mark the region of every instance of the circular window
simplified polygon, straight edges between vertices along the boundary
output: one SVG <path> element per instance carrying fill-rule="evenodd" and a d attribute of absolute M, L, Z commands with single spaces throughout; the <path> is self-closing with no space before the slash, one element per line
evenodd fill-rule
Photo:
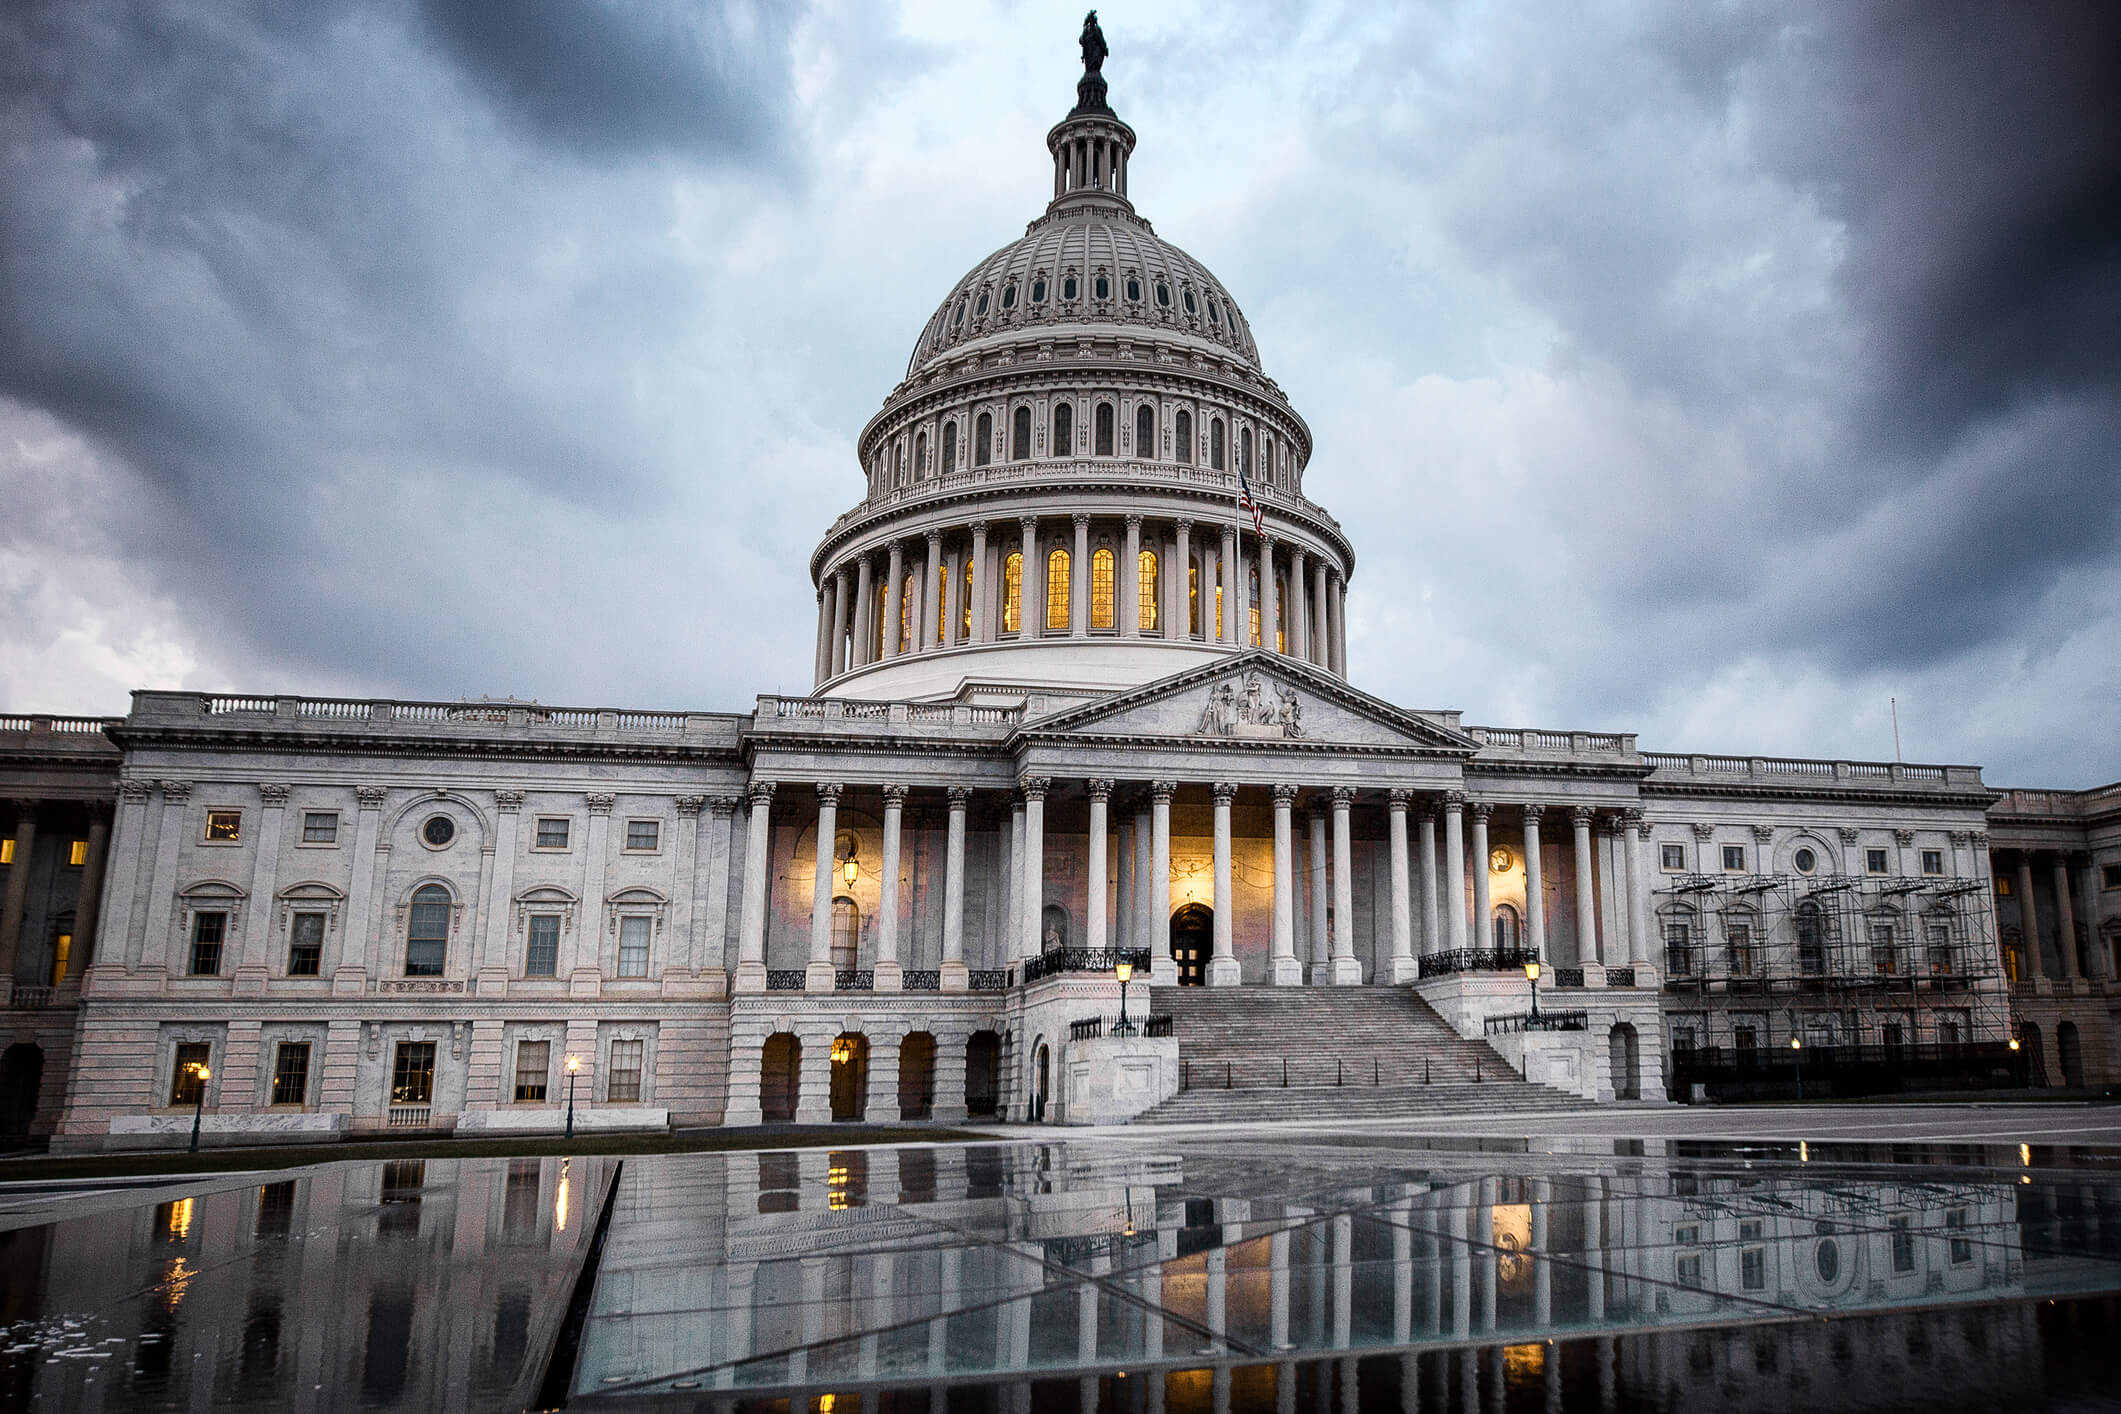
<path fill-rule="evenodd" d="M 1110 298 L 1110 286 L 1108 278 L 1103 275 L 1098 275 L 1093 282 L 1094 297 L 1101 300 Z"/>
<path fill-rule="evenodd" d="M 421 839 L 430 847 L 439 849 L 447 846 L 453 841 L 456 831 L 456 827 L 452 818 L 446 815 L 435 815 L 424 822 L 421 828 Z"/>
<path fill-rule="evenodd" d="M 984 316 L 988 308 L 989 298 L 987 292 L 983 291 L 979 297 L 974 311 L 975 317 Z"/>
<path fill-rule="evenodd" d="M 1194 294 L 1189 288 L 1183 291 L 1183 301 L 1185 309 L 1188 314 L 1197 313 L 1197 306 Z"/>
<path fill-rule="evenodd" d="M 1159 282 L 1156 287 L 1156 300 L 1159 306 L 1166 308 L 1170 307 L 1171 302 L 1170 291 L 1167 284 Z"/>
<path fill-rule="evenodd" d="M 1045 301 L 1047 293 L 1047 284 L 1042 278 L 1033 282 L 1031 290 L 1031 300 L 1035 303 L 1041 303 Z"/>
<path fill-rule="evenodd" d="M 1839 1273 L 1839 1261 L 1838 1244 L 1832 1239 L 1821 1239 L 1815 1248 L 1815 1269 L 1821 1283 L 1832 1284 L 1837 1280 Z"/>
<path fill-rule="evenodd" d="M 1793 857 L 1794 866 L 1798 872 L 1809 874 L 1816 868 L 1816 856 L 1813 850 L 1806 848 L 1800 848 L 1795 853 Z"/>
<path fill-rule="evenodd" d="M 1001 307 L 1006 310 L 1014 309 L 1017 299 L 1017 287 L 1012 283 L 1005 288 L 1002 296 Z"/>
<path fill-rule="evenodd" d="M 1078 286 L 1076 278 L 1071 275 L 1064 278 L 1062 285 L 1062 298 L 1068 300 L 1076 299 Z"/>
<path fill-rule="evenodd" d="M 1139 280 L 1131 277 L 1125 282 L 1126 298 L 1131 302 L 1139 302 L 1141 298 L 1141 288 Z"/>

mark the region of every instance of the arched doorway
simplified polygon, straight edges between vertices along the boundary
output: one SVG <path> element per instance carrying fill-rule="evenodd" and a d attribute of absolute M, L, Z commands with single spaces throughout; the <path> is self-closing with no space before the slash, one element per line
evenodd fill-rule
<path fill-rule="evenodd" d="M 865 1117 L 868 1074 L 869 1044 L 866 1036 L 859 1033 L 842 1033 L 834 1042 L 831 1050 L 830 1091 L 830 1117 L 836 1121 L 859 1121 Z"/>
<path fill-rule="evenodd" d="M 1178 985 L 1199 986 L 1205 984 L 1207 964 L 1212 956 L 1214 919 L 1212 909 L 1199 903 L 1190 903 L 1177 910 L 1171 918 L 1171 952 L 1176 967 Z"/>
<path fill-rule="evenodd" d="M 1000 1064 L 1000 1036 L 994 1031 L 980 1031 L 971 1034 L 966 1046 L 966 1106 L 969 1115 L 975 1117 L 991 1117 L 996 1113 L 998 1104 Z"/>
<path fill-rule="evenodd" d="M 1640 1098 L 1639 1039 L 1635 1028 L 1626 1022 L 1614 1026 L 1609 1036 L 1610 1058 L 1614 1096 L 1615 1100 L 1634 1100 Z"/>
<path fill-rule="evenodd" d="M 2064 1086 L 2072 1088 L 2082 1088 L 2085 1084 L 2082 1064 L 2080 1039 L 2078 1029 L 2074 1022 L 2064 1021 L 2057 1025 L 2056 1037 L 2059 1065 Z"/>
<path fill-rule="evenodd" d="M 2028 1022 L 2021 1024 L 2019 1032 L 2020 1051 L 2026 1070 L 2028 1086 L 2042 1088 L 2049 1084 L 2043 1047 L 2043 1037 L 2038 1024 Z"/>
<path fill-rule="evenodd" d="M 767 1038 L 762 1050 L 760 1098 L 762 1122 L 770 1123 L 793 1122 L 799 1098 L 801 1043 L 792 1033 L 778 1033 Z"/>
<path fill-rule="evenodd" d="M 934 1035 L 918 1031 L 907 1034 L 900 1043 L 899 1106 L 901 1118 L 911 1120 L 932 1118 L 936 1045 Z"/>
<path fill-rule="evenodd" d="M 1050 1050 L 1041 1040 L 1036 1046 L 1034 1057 L 1033 1087 L 1028 1117 L 1029 1122 L 1038 1123 L 1044 1120 L 1049 1091 L 1050 1069 Z"/>
<path fill-rule="evenodd" d="M 19 1043 L 8 1047 L 0 1057 L 0 1140 L 18 1141 L 27 1137 L 35 1115 L 42 1078 L 44 1056 L 41 1048 L 33 1043 Z"/>

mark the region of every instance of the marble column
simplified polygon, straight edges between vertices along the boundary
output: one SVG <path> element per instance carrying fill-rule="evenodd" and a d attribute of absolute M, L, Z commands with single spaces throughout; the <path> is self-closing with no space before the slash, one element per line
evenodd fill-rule
<path fill-rule="evenodd" d="M 1044 849 L 1043 830 L 1044 804 L 1049 781 L 1042 777 L 1024 777 L 1020 782 L 1025 804 L 1023 866 L 1023 886 L 1019 897 L 1021 922 L 1017 955 L 1019 960 L 1037 957 L 1042 952 L 1043 876 Z"/>
<path fill-rule="evenodd" d="M 721 795 L 706 797 L 706 811 L 700 817 L 701 835 L 696 854 L 705 877 L 703 899 L 693 919 L 692 964 L 697 972 L 723 973 L 727 963 L 726 949 L 729 881 L 732 850 L 731 823 L 742 798 Z"/>
<path fill-rule="evenodd" d="M 1135 638 L 1140 636 L 1141 602 L 1140 563 L 1142 515 L 1128 515 L 1125 519 L 1125 559 L 1115 576 L 1118 589 L 1116 611 L 1120 616 L 1120 629 L 1124 637 Z"/>
<path fill-rule="evenodd" d="M 853 642 L 850 648 L 850 668 L 864 666 L 873 661 L 877 637 L 876 631 L 872 557 L 864 552 L 857 561 L 857 589 L 853 612 Z"/>
<path fill-rule="evenodd" d="M 1494 808 L 1493 801 L 1477 800 L 1469 802 L 1468 809 L 1472 819 L 1472 842 L 1469 862 L 1473 884 L 1473 946 L 1482 949 L 1494 947 L 1493 911 L 1491 899 L 1491 871 L 1488 822 Z"/>
<path fill-rule="evenodd" d="M 1087 844 L 1084 942 L 1087 947 L 1097 950 L 1109 947 L 1107 911 L 1108 861 L 1108 805 L 1113 783 L 1111 779 L 1096 778 L 1088 781 L 1089 815 Z"/>
<path fill-rule="evenodd" d="M 1388 791 L 1390 898 L 1392 958 L 1391 981 L 1396 985 L 1416 981 L 1418 968 L 1413 951 L 1407 818 L 1412 793 L 1404 788 Z"/>
<path fill-rule="evenodd" d="M 943 993 L 962 994 L 969 989 L 969 970 L 963 959 L 964 901 L 967 814 L 971 792 L 969 787 L 948 787 L 948 817 L 945 868 L 940 989 Z"/>
<path fill-rule="evenodd" d="M 1152 926 L 1152 890 L 1151 886 L 1153 842 L 1150 808 L 1142 802 L 1146 798 L 1137 796 L 1132 832 L 1134 857 L 1133 884 L 1131 892 L 1132 914 L 1127 945 L 1136 950 L 1152 948 L 1155 932 Z"/>
<path fill-rule="evenodd" d="M 1297 789 L 1295 785 L 1279 784 L 1273 787 L 1274 815 L 1274 860 L 1271 983 L 1277 986 L 1301 985 L 1304 971 L 1294 952 L 1294 898 L 1292 821 L 1291 812 Z M 1281 1251 L 1286 1260 L 1286 1244 Z"/>
<path fill-rule="evenodd" d="M 1336 787 L 1332 793 L 1334 918 L 1332 928 L 1332 978 L 1334 985 L 1354 985 L 1362 982 L 1361 967 L 1354 953 L 1353 923 L 1352 850 L 1350 811 L 1355 791 L 1348 787 Z"/>
<path fill-rule="evenodd" d="M 922 650 L 944 647 L 946 639 L 937 633 L 942 624 L 945 599 L 945 564 L 942 547 L 942 533 L 938 530 L 930 530 L 926 536 L 926 556 L 921 614 L 913 639 L 916 648 Z"/>
<path fill-rule="evenodd" d="M 1306 606 L 1306 554 L 1300 546 L 1292 546 L 1290 550 L 1289 601 L 1283 610 L 1289 633 L 1289 651 L 1292 656 L 1309 661 L 1311 656 L 1309 627 Z"/>
<path fill-rule="evenodd" d="M 1070 563 L 1070 616 L 1069 631 L 1071 637 L 1082 638 L 1088 635 L 1089 597 L 1091 570 L 1088 530 L 1090 517 L 1087 513 L 1077 512 L 1072 517 L 1074 535 Z"/>
<path fill-rule="evenodd" d="M 95 959 L 97 938 L 108 859 L 111 825 L 101 806 L 96 806 L 88 829 L 86 855 L 76 909 L 74 952 L 69 968 L 69 977 L 77 981 Z M 8 975 L 0 970 L 0 978 Z"/>
<path fill-rule="evenodd" d="M 740 993 L 764 993 L 766 980 L 766 942 L 771 803 L 776 784 L 771 781 L 756 781 L 746 791 L 750 804 L 739 928 L 739 962 L 732 990 Z"/>
<path fill-rule="evenodd" d="M 1231 810 L 1237 788 L 1234 783 L 1218 782 L 1212 786 L 1213 806 L 1213 949 L 1207 970 L 1207 979 L 1210 986 L 1235 986 L 1241 982 L 1241 968 L 1234 954 L 1232 916 L 1233 912 Z"/>
<path fill-rule="evenodd" d="M 1242 646 L 1246 637 L 1240 616 L 1242 605 L 1242 568 L 1238 552 L 1238 533 L 1234 524 L 1223 527 L 1218 570 L 1222 589 L 1219 640 L 1226 644 Z"/>
<path fill-rule="evenodd" d="M 1281 652 L 1287 635 L 1278 635 L 1282 607 L 1280 603 L 1274 571 L 1275 562 L 1274 541 L 1271 537 L 1262 537 L 1259 543 L 1258 558 L 1260 570 L 1261 622 L 1261 646 L 1269 651 Z"/>
<path fill-rule="evenodd" d="M 1444 893 L 1442 905 L 1446 913 L 1447 937 L 1450 950 L 1456 952 L 1468 947 L 1464 821 L 1466 799 L 1463 793 L 1454 791 L 1445 794 Z"/>
<path fill-rule="evenodd" d="M 1527 945 L 1542 962 L 1546 957 L 1540 822 L 1545 806 L 1535 801 L 1523 804 L 1523 851 L 1526 877 L 1525 896 L 1525 912 Z"/>
<path fill-rule="evenodd" d="M 1651 828 L 1640 808 L 1630 808 L 1625 814 L 1626 863 L 1629 893 L 1628 917 L 1632 963 L 1639 968 L 1654 966 L 1652 935 L 1652 911 L 1649 904 L 1645 855 Z M 1638 985 L 1642 985 L 1645 979 L 1638 978 Z"/>
<path fill-rule="evenodd" d="M 1597 941 L 1591 827 L 1596 812 L 1593 807 L 1580 805 L 1572 808 L 1570 815 L 1573 832 L 1577 947 L 1577 960 L 1579 965 L 1604 961 Z"/>
<path fill-rule="evenodd" d="M 0 903 L 0 984 L 11 988 L 15 982 L 38 828 L 38 802 L 27 800 L 18 803 L 18 814 L 14 833 L 12 862 L 8 865 L 4 901 Z M 40 985 L 45 978 L 32 979 Z"/>
<path fill-rule="evenodd" d="M 1330 951 L 1330 885 L 1328 844 L 1327 839 L 1328 815 L 1315 804 L 1307 815 L 1309 867 L 1308 872 L 1308 889 L 1310 925 L 1309 956 L 1311 985 L 1327 985 L 1331 976 Z"/>
<path fill-rule="evenodd" d="M 880 661 L 891 661 L 900 653 L 901 623 L 905 615 L 901 602 L 904 591 L 904 570 L 903 547 L 895 541 L 889 548 L 887 577 L 884 589 Z"/>
<path fill-rule="evenodd" d="M 1424 928 L 1422 944 L 1422 955 L 1431 955 L 1442 951 L 1445 945 L 1441 932 L 1437 870 L 1437 844 L 1436 823 L 1438 808 L 1433 797 L 1425 800 L 1421 810 L 1418 843 L 1421 861 L 1421 884 Z"/>
<path fill-rule="evenodd" d="M 806 991 L 829 991 L 834 989 L 834 965 L 831 954 L 832 906 L 835 889 L 836 806 L 843 787 L 835 783 L 822 783 L 816 786 L 818 805 L 813 885 L 813 904 L 805 985 Z"/>
<path fill-rule="evenodd" d="M 828 663 L 828 676 L 836 677 L 845 672 L 848 666 L 847 640 L 850 626 L 849 605 L 849 588 L 847 572 L 844 567 L 835 572 L 834 616 Z"/>
<path fill-rule="evenodd" d="M 1170 818 L 1171 801 L 1176 789 L 1175 781 L 1161 780 L 1152 783 L 1149 936 L 1152 952 L 1151 983 L 1157 986 L 1174 985 L 1177 980 L 1176 965 L 1171 953 L 1170 920 L 1170 885 L 1171 863 Z"/>
<path fill-rule="evenodd" d="M 1176 547 L 1171 564 L 1164 569 L 1168 603 L 1166 639 L 1182 641 L 1190 637 L 1192 629 L 1190 604 L 1193 579 L 1190 540 L 1191 520 L 1182 518 L 1176 521 Z"/>
<path fill-rule="evenodd" d="M 1036 517 L 1025 517 L 1020 522 L 1023 564 L 1021 580 L 1020 626 L 1019 637 L 1025 641 L 1043 634 L 1045 623 L 1045 561 L 1038 542 Z"/>
<path fill-rule="evenodd" d="M 1345 581 L 1337 576 L 1332 583 L 1331 619 L 1332 672 L 1343 678 L 1347 675 L 1345 625 Z"/>
<path fill-rule="evenodd" d="M 903 810 L 909 787 L 893 782 L 883 786 L 882 857 L 872 985 L 876 993 L 894 993 L 903 990 L 903 969 L 899 950 L 900 888 Z"/>
<path fill-rule="evenodd" d="M 241 941 L 234 971 L 234 989 L 238 994 L 263 991 L 268 973 L 267 945 L 274 915 L 281 832 L 291 788 L 287 784 L 272 783 L 260 785 L 261 808 L 255 840 L 253 870 Z M 467 961 L 475 965 L 476 947 Z"/>
<path fill-rule="evenodd" d="M 814 649 L 813 676 L 814 687 L 821 685 L 829 674 L 829 637 L 832 615 L 831 598 L 832 592 L 831 583 L 829 577 L 816 591 L 817 619 Z"/>
<path fill-rule="evenodd" d="M 1326 559 L 1322 554 L 1313 567 L 1312 622 L 1313 663 L 1331 671 L 1329 593 L 1330 570 Z"/>
<path fill-rule="evenodd" d="M 976 520 L 972 525 L 972 573 L 971 634 L 973 644 L 983 644 L 992 641 L 991 620 L 991 596 L 987 589 L 992 577 L 990 568 L 987 541 L 988 523 Z"/>
<path fill-rule="evenodd" d="M 2066 853 L 2057 852 L 2052 855 L 2052 885 L 2057 901 L 2058 943 L 2062 979 L 2074 981 L 2080 976 L 2075 924 L 2075 911 Z"/>

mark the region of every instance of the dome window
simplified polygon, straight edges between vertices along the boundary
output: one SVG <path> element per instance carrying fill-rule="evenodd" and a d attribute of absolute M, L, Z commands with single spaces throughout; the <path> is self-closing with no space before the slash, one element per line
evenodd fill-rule
<path fill-rule="evenodd" d="M 1183 301 L 1185 310 L 1189 315 L 1197 314 L 1198 308 L 1194 294 L 1191 289 L 1183 289 Z"/>
<path fill-rule="evenodd" d="M 1096 299 L 1105 300 L 1110 298 L 1110 283 L 1108 277 L 1101 274 L 1094 278 L 1093 287 L 1093 292 Z"/>
<path fill-rule="evenodd" d="M 1221 314 L 1218 302 L 1211 298 L 1207 301 L 1208 316 L 1211 323 L 1219 325 L 1221 321 Z"/>
<path fill-rule="evenodd" d="M 1159 281 L 1156 286 L 1156 303 L 1163 308 L 1169 308 L 1171 304 L 1170 288 L 1166 283 Z"/>
<path fill-rule="evenodd" d="M 989 297 L 987 292 L 983 290 L 978 298 L 974 312 L 975 317 L 984 317 L 987 312 L 989 303 Z"/>
<path fill-rule="evenodd" d="M 1002 295 L 1001 304 L 1002 310 L 1013 310 L 1017 302 L 1017 288 L 1014 282 L 1006 286 Z"/>
<path fill-rule="evenodd" d="M 1070 275 L 1063 278 L 1061 294 L 1063 299 L 1071 301 L 1077 298 L 1078 290 L 1076 276 Z"/>
<path fill-rule="evenodd" d="M 966 312 L 966 306 L 965 301 L 961 299 L 958 303 L 953 318 L 953 326 L 960 326 L 964 323 Z"/>
<path fill-rule="evenodd" d="M 1142 296 L 1140 283 L 1137 277 L 1128 277 L 1125 286 L 1125 293 L 1128 301 L 1137 303 L 1141 301 Z"/>
<path fill-rule="evenodd" d="M 1047 284 L 1043 278 L 1035 279 L 1032 285 L 1030 298 L 1033 303 L 1044 303 L 1047 295 Z"/>

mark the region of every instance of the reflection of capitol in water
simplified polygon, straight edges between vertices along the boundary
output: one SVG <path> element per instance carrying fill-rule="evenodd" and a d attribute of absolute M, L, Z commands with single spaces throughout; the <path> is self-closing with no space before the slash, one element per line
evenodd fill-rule
<path fill-rule="evenodd" d="M 1950 1376 L 1955 1390 L 2007 1385 L 2041 1357 L 2029 1298 L 2119 1291 L 2112 1184 L 1904 1169 L 1887 1176 L 1791 1163 L 1709 1171 L 1638 1157 L 1564 1159 L 1292 1146 L 1270 1158 L 1204 1143 L 1171 1149 L 1038 1145 L 641 1157 L 624 1160 L 578 1344 L 560 1340 L 562 1318 L 606 1198 L 614 1160 L 477 1160 L 355 1164 L 0 1236 L 13 1350 L 0 1356 L 0 1404 L 79 1408 L 526 1407 L 559 1340 L 558 1379 L 584 1398 L 697 1392 L 703 1401 L 896 1392 L 893 1405 L 939 1383 L 987 1386 L 1007 1406 L 1035 1380 L 1080 1379 L 1083 1409 L 1265 1408 L 1323 1410 L 1416 1378 L 1427 1407 L 1497 1408 L 1504 1386 L 1572 1381 L 1625 1401 L 1731 1385 L 1744 1408 L 1886 1395 L 1896 1381 Z"/>

